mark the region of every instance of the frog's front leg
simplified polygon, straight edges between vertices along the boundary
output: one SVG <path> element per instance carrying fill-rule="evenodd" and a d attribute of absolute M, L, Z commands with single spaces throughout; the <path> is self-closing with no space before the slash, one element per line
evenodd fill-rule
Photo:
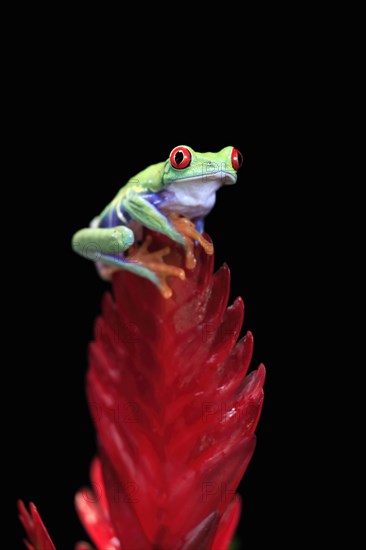
<path fill-rule="evenodd" d="M 185 254 L 186 259 L 185 264 L 188 269 L 193 269 L 196 265 L 195 248 L 195 244 L 198 243 L 202 246 L 207 255 L 212 255 L 214 252 L 213 244 L 202 235 L 203 227 L 203 219 L 199 219 L 194 222 L 186 218 L 173 213 L 169 217 L 176 230 L 182 235 L 185 240 L 186 245 Z"/>
<path fill-rule="evenodd" d="M 169 219 L 162 214 L 154 205 L 144 198 L 138 195 L 132 195 L 124 199 L 123 206 L 124 210 L 135 220 L 142 224 L 144 226 L 150 229 L 161 233 L 167 236 L 172 240 L 180 244 L 185 248 L 187 245 L 185 239 L 175 228 Z"/>

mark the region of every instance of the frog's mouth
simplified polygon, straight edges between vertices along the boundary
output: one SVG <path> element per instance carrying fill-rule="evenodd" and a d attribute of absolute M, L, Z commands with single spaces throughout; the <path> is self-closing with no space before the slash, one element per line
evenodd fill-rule
<path fill-rule="evenodd" d="M 204 172 L 198 176 L 188 177 L 177 178 L 174 183 L 171 183 L 168 188 L 172 185 L 176 184 L 180 185 L 191 182 L 193 184 L 199 186 L 203 186 L 209 182 L 216 181 L 219 187 L 226 185 L 231 185 L 236 183 L 237 179 L 237 175 L 233 171 L 219 170 L 210 171 Z"/>
<path fill-rule="evenodd" d="M 236 175 L 229 173 L 220 171 L 218 172 L 177 180 L 166 188 L 162 193 L 163 202 L 159 208 L 167 213 L 174 212 L 190 218 L 202 217 L 206 216 L 213 207 L 215 203 L 216 195 L 217 190 L 224 185 L 233 185 L 236 181 Z"/>

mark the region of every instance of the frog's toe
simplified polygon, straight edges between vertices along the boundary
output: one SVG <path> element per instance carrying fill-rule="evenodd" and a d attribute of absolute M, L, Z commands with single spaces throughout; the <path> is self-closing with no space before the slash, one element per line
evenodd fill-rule
<path fill-rule="evenodd" d="M 214 252 L 213 244 L 203 237 L 203 236 L 196 228 L 194 223 L 187 218 L 173 214 L 170 217 L 172 223 L 176 230 L 183 236 L 185 243 L 185 265 L 187 269 L 193 269 L 196 264 L 196 260 L 194 252 L 195 244 L 197 241 L 202 247 L 207 255 L 212 255 Z"/>

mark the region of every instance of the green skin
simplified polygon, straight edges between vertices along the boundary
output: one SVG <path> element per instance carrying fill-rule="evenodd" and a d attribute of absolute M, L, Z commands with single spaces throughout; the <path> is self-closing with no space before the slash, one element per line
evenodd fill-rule
<path fill-rule="evenodd" d="M 167 216 L 174 213 L 180 214 L 194 221 L 198 230 L 202 231 L 205 217 L 214 205 L 216 192 L 219 186 L 236 183 L 236 172 L 232 165 L 231 157 L 233 148 L 228 146 L 217 153 L 197 153 L 190 147 L 182 146 L 191 156 L 189 165 L 184 168 L 175 168 L 170 159 L 148 167 L 129 180 L 118 192 L 114 199 L 91 224 L 91 227 L 80 230 L 72 238 L 73 250 L 86 258 L 96 262 L 99 269 L 103 265 L 130 271 L 148 279 L 159 286 L 158 277 L 148 268 L 129 261 L 123 254 L 141 235 L 141 228 L 145 227 L 163 234 L 185 247 L 185 238 L 177 232 Z"/>

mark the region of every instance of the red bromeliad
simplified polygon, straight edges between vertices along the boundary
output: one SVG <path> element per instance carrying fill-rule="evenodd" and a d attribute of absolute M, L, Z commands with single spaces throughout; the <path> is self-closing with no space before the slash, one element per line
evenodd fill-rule
<path fill-rule="evenodd" d="M 224 550 L 228 548 L 240 515 L 240 497 L 235 492 L 252 456 L 255 445 L 255 430 L 261 410 L 265 372 L 263 365 L 246 376 L 254 347 L 251 332 L 238 341 L 243 321 L 244 302 L 239 298 L 228 308 L 230 273 L 226 265 L 213 274 L 214 259 L 199 246 L 196 253 L 197 267 L 186 271 L 186 279 L 171 278 L 172 298 L 166 299 L 152 283 L 131 273 L 120 271 L 113 275 L 113 295 L 107 294 L 104 299 L 101 316 L 96 321 L 95 338 L 90 347 L 90 362 L 87 377 L 87 395 L 98 438 L 98 455 L 91 465 L 91 489 L 83 489 L 76 495 L 76 507 L 84 527 L 98 550 Z M 33 550 L 54 550 L 53 545 L 33 505 L 30 516 L 20 503 L 21 518 L 29 538 L 28 549 Z M 184 267 L 185 258 L 180 245 L 169 242 L 171 253 L 165 259 L 171 266 Z M 158 250 L 167 240 L 160 235 L 152 232 L 151 248 Z M 77 550 L 92 548 L 86 543 L 78 543 Z"/>

